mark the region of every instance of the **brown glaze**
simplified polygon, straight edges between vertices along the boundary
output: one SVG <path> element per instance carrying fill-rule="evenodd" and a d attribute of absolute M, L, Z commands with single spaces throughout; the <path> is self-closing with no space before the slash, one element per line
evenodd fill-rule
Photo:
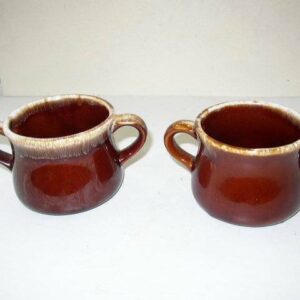
<path fill-rule="evenodd" d="M 248 105 L 241 106 L 233 106 L 225 107 L 219 111 L 214 111 L 207 116 L 201 123 L 203 129 L 208 135 L 222 143 L 238 147 L 249 148 L 266 148 L 282 146 L 292 143 L 300 138 L 299 128 L 277 111 L 268 107 Z"/>
<path fill-rule="evenodd" d="M 122 182 L 124 172 L 122 166 L 123 162 L 139 151 L 145 142 L 147 133 L 146 124 L 137 116 L 128 114 L 120 115 L 113 115 L 110 106 L 99 97 L 71 96 L 65 96 L 52 102 L 51 98 L 24 108 L 21 112 L 12 115 L 4 127 L 7 136 L 11 137 L 11 141 L 14 151 L 14 163 L 12 156 L 1 151 L 0 156 L 1 163 L 12 169 L 15 189 L 18 196 L 25 205 L 37 211 L 50 214 L 65 214 L 83 211 L 94 207 L 106 201 L 116 193 Z M 115 148 L 112 133 L 122 126 L 133 126 L 138 130 L 139 134 L 135 142 L 123 150 L 119 151 Z M 25 145 L 34 145 L 36 142 L 38 149 L 34 151 L 28 151 Z M 99 132 L 100 138 L 94 139 L 94 132 Z M 56 152 L 54 146 L 54 142 L 58 144 Z"/>
<path fill-rule="evenodd" d="M 12 155 L 1 150 L 0 151 L 0 164 L 6 167 L 11 170 L 13 165 L 13 155 Z M 2 123 L 0 123 L 0 135 L 3 135 L 4 137 L 3 127 Z"/>
<path fill-rule="evenodd" d="M 185 133 L 190 135 L 191 136 L 196 139 L 196 134 L 194 130 L 194 122 L 185 120 L 181 120 L 172 124 L 166 131 L 164 141 L 165 141 L 165 145 L 170 154 L 186 166 L 190 171 L 193 167 L 194 163 L 194 157 L 190 154 L 185 151 L 178 146 L 174 139 L 174 136 L 179 133 Z"/>
<path fill-rule="evenodd" d="M 275 224 L 284 221 L 296 213 L 300 207 L 300 181 L 299 158 L 300 119 L 296 113 L 291 114 L 284 109 L 277 106 L 253 102 L 241 103 L 232 102 L 214 107 L 200 114 L 195 123 L 188 121 L 179 121 L 170 126 L 165 135 L 165 143 L 168 150 L 175 158 L 183 162 L 192 172 L 192 190 L 197 201 L 209 214 L 219 219 L 235 224 L 250 226 L 262 226 Z M 185 160 L 186 154 L 175 142 L 173 137 L 177 132 L 184 132 L 198 137 L 200 144 L 198 154 L 187 161 Z M 183 124 L 190 124 L 187 128 L 178 131 L 178 125 Z"/>
<path fill-rule="evenodd" d="M 61 102 L 49 102 L 48 105 L 43 106 L 33 113 L 20 116 L 15 120 L 12 121 L 11 126 L 11 130 L 16 133 L 23 136 L 38 138 L 46 138 L 61 137 L 70 135 L 85 131 L 100 124 L 108 117 L 109 113 L 105 107 L 79 99 L 78 101 L 69 103 Z"/>
<path fill-rule="evenodd" d="M 108 139 L 104 144 L 100 145 L 86 155 L 64 159 L 58 159 L 54 160 L 23 158 L 16 152 L 16 156 L 13 172 L 13 176 L 16 193 L 23 203 L 37 211 L 54 214 L 63 214 L 83 211 L 87 209 L 95 207 L 109 199 L 118 189 L 122 183 L 123 175 L 123 170 L 119 161 L 119 155 Z"/>

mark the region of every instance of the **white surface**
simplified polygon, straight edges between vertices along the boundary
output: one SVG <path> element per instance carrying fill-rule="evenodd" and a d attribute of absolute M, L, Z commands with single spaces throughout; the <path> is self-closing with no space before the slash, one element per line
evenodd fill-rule
<path fill-rule="evenodd" d="M 300 293 L 300 214 L 282 224 L 263 228 L 250 228 L 235 226 L 214 219 L 201 209 L 194 199 L 190 187 L 190 174 L 172 160 L 163 145 L 162 139 L 164 131 L 171 122 L 182 118 L 193 119 L 204 108 L 225 99 L 158 97 L 111 97 L 106 97 L 114 106 L 118 113 L 129 112 L 138 114 L 144 118 L 149 128 L 150 136 L 146 149 L 150 148 L 146 155 L 126 168 L 125 180 L 118 194 L 104 205 L 84 213 L 66 216 L 49 216 L 34 212 L 23 206 L 14 193 L 10 171 L 0 168 L 0 175 L 0 299 L 7 300 L 47 299 L 132 300 L 182 300 L 214 300 L 219 299 L 242 300 L 298 300 Z M 23 98 L 0 98 L 0 119 L 5 118 L 11 110 L 33 99 Z M 300 98 L 273 101 L 300 111 Z"/>
<path fill-rule="evenodd" d="M 50 0 L 0 0 L 0 78 L 3 83 L 4 95 L 39 95 L 68 93 L 76 91 L 95 94 L 102 93 L 118 95 L 189 95 L 290 96 L 300 96 L 300 0 L 294 0 L 182 0 L 178 1 L 166 0 L 141 1 L 137 0 Z"/>

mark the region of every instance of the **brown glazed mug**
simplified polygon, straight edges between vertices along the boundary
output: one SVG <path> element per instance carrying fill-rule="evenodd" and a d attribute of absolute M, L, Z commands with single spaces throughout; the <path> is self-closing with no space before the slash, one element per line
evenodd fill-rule
<path fill-rule="evenodd" d="M 183 120 L 173 123 L 167 130 L 165 134 L 165 146 L 173 157 L 184 164 L 192 173 L 192 188 L 194 196 L 201 206 L 211 215 L 219 219 L 230 223 L 248 226 L 262 226 L 275 224 L 283 221 L 294 215 L 300 208 L 300 174 L 299 165 L 300 135 L 300 117 L 298 113 L 278 105 L 252 101 L 244 102 L 229 102 L 210 107 L 199 114 L 195 122 Z M 196 158 L 179 147 L 173 137 L 178 133 L 186 133 L 198 140 L 200 144 Z"/>
<path fill-rule="evenodd" d="M 83 95 L 67 95 L 46 98 L 27 105 L 13 112 L 4 123 L 0 125 L 0 133 L 8 138 L 12 147 L 12 155 L 0 150 L 0 163 L 12 171 L 15 188 L 17 195 L 24 204 L 37 211 L 52 214 L 65 214 L 83 211 L 94 207 L 104 202 L 114 195 L 122 183 L 123 175 L 122 164 L 133 155 L 138 152 L 145 142 L 147 134 L 146 126 L 142 119 L 135 115 L 129 114 L 116 115 L 112 106 L 104 100 L 98 97 Z M 115 148 L 112 135 L 121 126 L 131 126 L 137 129 L 139 134 L 136 140 L 126 148 L 120 151 Z"/>

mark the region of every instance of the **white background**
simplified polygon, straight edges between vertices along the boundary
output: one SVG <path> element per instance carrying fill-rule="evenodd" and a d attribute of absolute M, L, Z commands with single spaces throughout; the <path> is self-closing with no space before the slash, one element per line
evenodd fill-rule
<path fill-rule="evenodd" d="M 87 212 L 66 216 L 48 216 L 31 211 L 18 200 L 14 192 L 11 173 L 4 168 L 0 169 L 0 300 L 51 300 L 55 299 L 86 300 L 200 300 L 242 300 L 299 300 L 300 290 L 300 214 L 279 225 L 261 228 L 251 228 L 235 226 L 216 220 L 203 211 L 194 199 L 191 191 L 189 172 L 174 162 L 163 146 L 163 134 L 169 123 L 179 119 L 194 119 L 199 112 L 208 106 L 227 99 L 188 97 L 106 97 L 114 105 L 117 113 L 131 112 L 143 117 L 149 128 L 149 138 L 138 160 L 127 165 L 124 183 L 116 196 L 101 206 Z M 6 118 L 9 112 L 34 98 L 0 98 L 0 120 Z M 280 98 L 271 100 L 300 111 L 299 99 Z M 118 131 L 118 140 L 132 134 Z M 1 137 L 0 144 L 6 140 Z"/>
<path fill-rule="evenodd" d="M 37 95 L 71 93 L 106 94 L 115 95 L 162 95 L 245 96 L 300 96 L 300 0 L 154 0 L 150 1 L 128 0 L 0 0 L 0 76 L 4 95 Z"/>
<path fill-rule="evenodd" d="M 164 148 L 162 139 L 165 130 L 170 123 L 179 119 L 193 119 L 205 107 L 231 98 L 222 98 L 218 96 L 250 96 L 258 101 L 263 96 L 300 96 L 300 0 L 236 0 L 184 1 L 158 0 L 148 1 L 126 0 L 96 1 L 0 0 L 0 91 L 5 95 L 39 95 L 69 93 L 101 94 L 115 106 L 117 113 L 133 112 L 144 118 L 149 128 L 149 139 L 141 153 L 126 166 L 125 179 L 120 191 L 109 201 L 97 208 L 84 213 L 67 216 L 49 216 L 36 213 L 23 206 L 15 195 L 10 172 L 0 166 L 0 300 L 52 299 L 95 300 L 217 300 L 221 299 L 240 300 L 300 300 L 300 214 L 282 224 L 263 228 L 249 228 L 230 225 L 212 218 L 200 208 L 192 196 L 189 172 L 175 163 Z M 0 120 L 4 120 L 12 110 L 37 98 L 31 97 L 0 97 Z M 300 98 L 281 98 L 268 99 L 300 111 Z M 132 131 L 124 129 L 116 134 L 120 145 L 131 140 Z M 9 149 L 6 139 L 0 136 L 0 149 Z M 219 97 L 187 97 L 187 95 L 202 95 Z M 182 142 L 192 141 L 186 137 L 181 137 Z M 176 95 L 166 97 L 152 95 Z"/>

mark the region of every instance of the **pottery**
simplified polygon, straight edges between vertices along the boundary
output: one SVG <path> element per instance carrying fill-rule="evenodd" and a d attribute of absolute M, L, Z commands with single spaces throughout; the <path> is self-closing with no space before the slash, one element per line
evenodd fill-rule
<path fill-rule="evenodd" d="M 164 140 L 166 148 L 173 157 L 185 165 L 192 172 L 192 191 L 199 204 L 212 216 L 230 223 L 247 226 L 262 226 L 271 225 L 285 221 L 296 213 L 300 206 L 300 174 L 299 165 L 300 135 L 300 117 L 298 113 L 284 107 L 274 104 L 250 101 L 224 103 L 208 108 L 199 114 L 195 122 L 183 120 L 173 123 L 166 131 Z M 198 152 L 195 157 L 180 148 L 173 137 L 179 132 L 189 134 L 199 142 Z"/>
<path fill-rule="evenodd" d="M 112 197 L 119 188 L 122 182 L 124 172 L 122 167 L 123 163 L 139 151 L 146 141 L 147 131 L 146 125 L 140 117 L 130 114 L 116 115 L 112 106 L 106 101 L 98 97 L 83 95 L 66 95 L 46 98 L 29 104 L 13 112 L 4 123 L 0 125 L 0 133 L 8 138 L 12 147 L 12 155 L 0 150 L 0 163 L 12 171 L 15 190 L 17 195 L 22 202 L 32 209 L 41 212 L 51 214 L 68 214 L 83 211 L 97 206 Z M 112 134 L 121 126 L 132 126 L 138 130 L 138 137 L 131 145 L 120 151 L 115 147 Z"/>

